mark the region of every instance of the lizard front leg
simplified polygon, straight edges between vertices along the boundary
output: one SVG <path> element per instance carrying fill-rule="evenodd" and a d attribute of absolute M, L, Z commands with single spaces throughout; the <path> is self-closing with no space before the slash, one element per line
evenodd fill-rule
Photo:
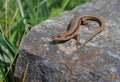
<path fill-rule="evenodd" d="M 80 35 L 79 34 L 75 34 L 74 36 L 75 40 L 76 38 L 75 45 L 78 49 L 79 44 L 80 45 L 81 45 L 80 40 Z"/>
<path fill-rule="evenodd" d="M 83 18 L 82 20 L 82 24 L 88 27 L 89 28 L 91 24 L 91 21 L 86 19 L 87 18 Z"/>

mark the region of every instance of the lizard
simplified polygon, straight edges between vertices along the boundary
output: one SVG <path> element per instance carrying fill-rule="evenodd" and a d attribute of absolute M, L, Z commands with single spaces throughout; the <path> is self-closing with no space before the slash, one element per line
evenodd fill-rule
<path fill-rule="evenodd" d="M 76 40 L 76 42 L 74 43 L 79 44 L 80 44 L 79 40 L 80 42 L 80 35 L 77 33 L 80 27 L 80 25 L 84 25 L 88 27 L 90 26 L 90 21 L 95 21 L 99 23 L 99 28 L 86 39 L 85 42 L 82 43 L 78 49 L 80 49 L 88 42 L 96 35 L 102 31 L 103 31 L 104 27 L 105 29 L 105 24 L 103 19 L 101 17 L 94 15 L 87 15 L 83 16 L 82 17 L 80 16 L 76 16 L 73 18 L 72 19 L 70 22 L 70 26 L 68 30 L 61 33 L 60 34 L 56 34 L 52 36 L 52 39 L 56 41 L 67 41 L 73 38 L 77 39 Z"/>

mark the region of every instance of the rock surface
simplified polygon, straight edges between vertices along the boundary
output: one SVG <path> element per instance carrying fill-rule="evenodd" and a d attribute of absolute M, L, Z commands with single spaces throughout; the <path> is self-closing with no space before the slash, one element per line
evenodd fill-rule
<path fill-rule="evenodd" d="M 27 73 L 26 77 L 25 82 L 119 82 L 120 80 L 120 1 L 118 0 L 96 0 L 89 3 L 87 3 L 77 7 L 71 11 L 67 11 L 62 13 L 58 16 L 52 19 L 47 20 L 36 26 L 32 28 L 30 32 L 23 38 L 20 47 L 20 51 L 15 70 L 15 77 L 16 77 L 21 81 L 23 77 L 27 63 L 28 65 Z M 53 35 L 61 32 L 66 30 L 67 29 L 71 19 L 73 16 L 77 15 L 84 16 L 82 15 L 87 15 L 90 14 L 97 15 L 101 17 L 105 20 L 105 28 L 101 33 L 97 35 L 90 41 L 80 50 L 78 50 L 74 52 L 76 49 L 74 45 L 75 40 L 73 39 L 70 40 L 66 42 L 59 44 L 60 43 L 54 44 L 53 45 L 53 41 L 51 37 Z M 82 25 L 79 31 L 81 37 L 80 42 L 84 42 L 87 37 L 95 30 L 98 25 L 94 22 L 89 29 Z"/>

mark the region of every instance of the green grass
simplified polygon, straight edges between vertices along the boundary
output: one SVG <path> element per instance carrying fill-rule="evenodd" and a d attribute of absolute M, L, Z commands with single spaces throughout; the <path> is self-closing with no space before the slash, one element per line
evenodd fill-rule
<path fill-rule="evenodd" d="M 46 19 L 51 18 L 58 15 L 60 13 L 66 10 L 70 10 L 74 8 L 74 7 L 83 3 L 89 2 L 92 0 L 0 0 L 0 82 L 15 82 L 14 79 L 13 72 L 14 74 L 14 69 L 15 65 L 14 65 L 16 61 L 18 55 L 19 45 L 23 36 L 27 33 L 28 33 L 31 28 L 35 25 Z"/>

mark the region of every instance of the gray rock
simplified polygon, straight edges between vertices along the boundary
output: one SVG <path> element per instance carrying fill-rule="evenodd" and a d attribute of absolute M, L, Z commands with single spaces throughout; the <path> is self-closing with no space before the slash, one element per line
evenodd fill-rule
<path fill-rule="evenodd" d="M 20 47 L 20 51 L 18 59 L 16 63 L 15 73 L 15 77 L 19 79 L 19 81 L 21 81 L 25 72 L 26 64 L 28 64 L 27 74 L 26 77 L 25 82 L 119 82 L 120 80 L 120 1 L 118 0 L 96 0 L 89 3 L 87 3 L 82 5 L 75 8 L 71 11 L 67 11 L 62 13 L 58 16 L 52 19 L 49 19 L 39 24 L 32 28 L 30 32 L 23 38 Z M 87 15 L 90 14 L 97 15 L 101 17 L 105 20 L 105 28 L 102 32 L 97 35 L 82 48 L 81 50 L 77 50 L 74 44 L 75 40 L 73 39 L 63 43 L 57 43 L 53 45 L 52 43 L 53 41 L 51 37 L 53 35 L 61 32 L 66 30 L 67 29 L 71 19 L 73 18 L 73 16 L 77 15 L 84 16 L 82 15 Z M 96 29 L 98 25 L 96 23 L 92 23 L 90 29 L 86 28 L 85 26 L 81 26 L 81 27 L 79 31 L 81 37 L 80 42 L 83 43 L 88 36 Z M 78 51 L 74 52 L 76 50 Z"/>

